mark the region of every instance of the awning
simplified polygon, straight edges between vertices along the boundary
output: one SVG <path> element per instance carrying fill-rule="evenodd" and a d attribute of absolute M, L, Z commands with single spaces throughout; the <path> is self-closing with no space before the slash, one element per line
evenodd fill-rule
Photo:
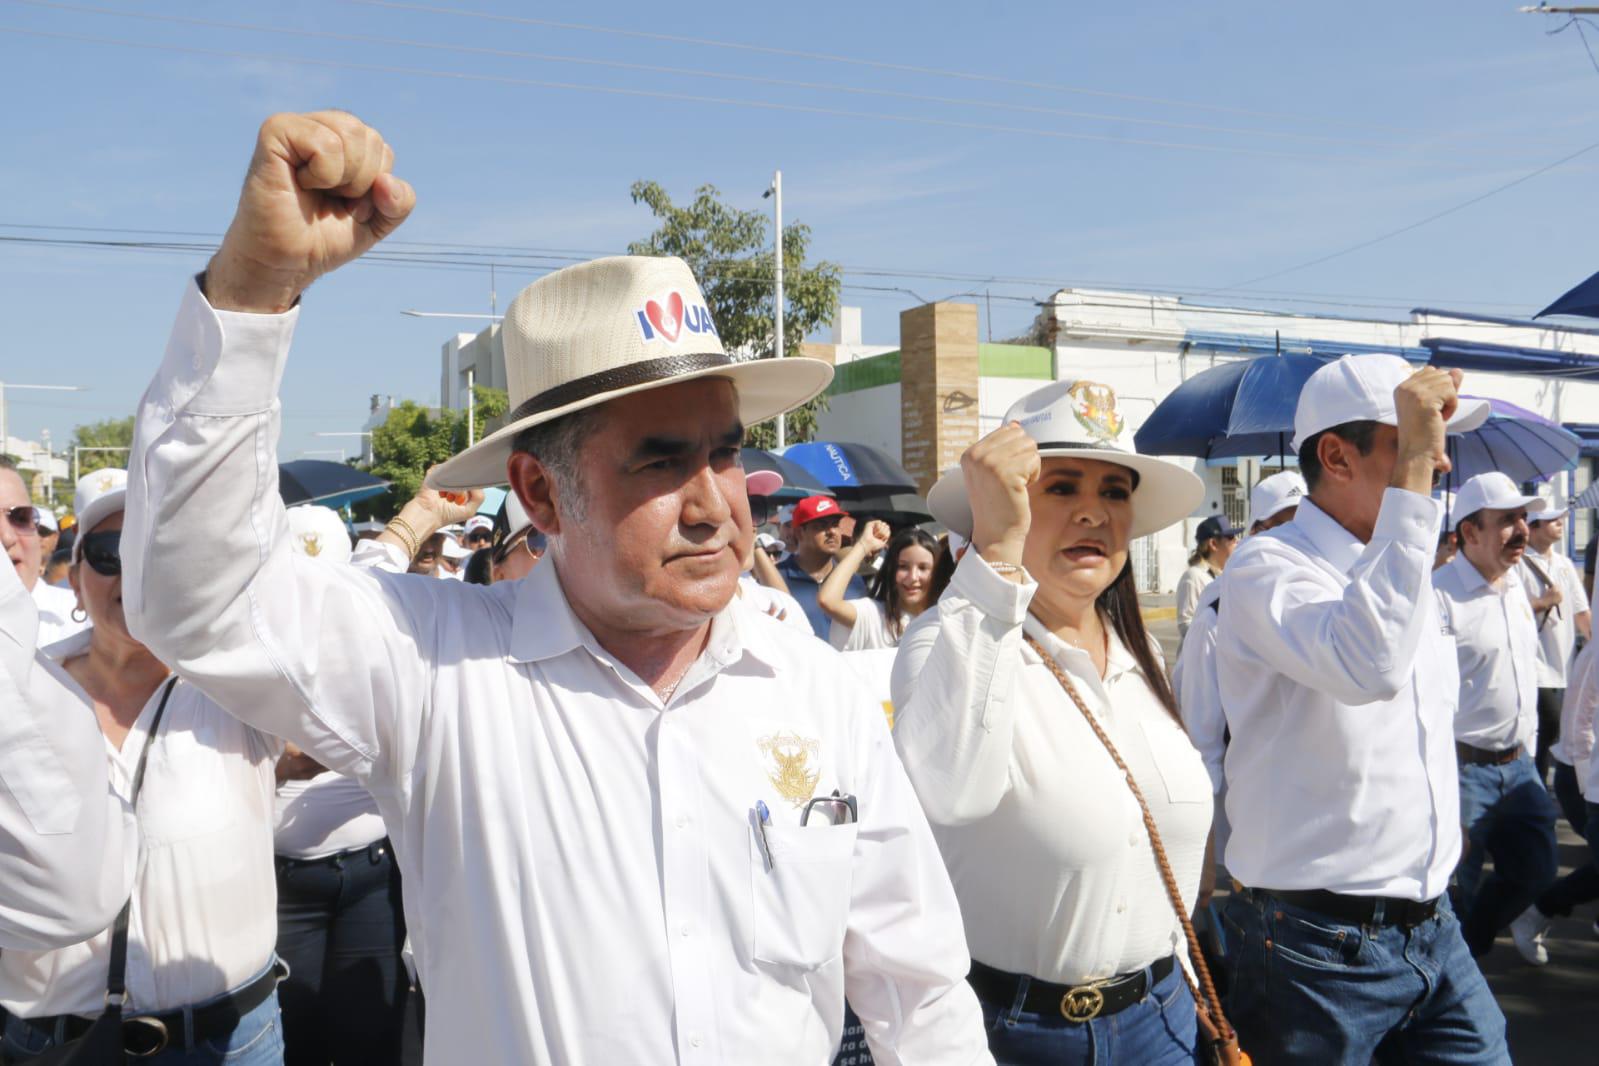
<path fill-rule="evenodd" d="M 1424 348 L 1356 343 L 1345 341 L 1283 337 L 1280 342 L 1271 335 L 1243 334 L 1192 330 L 1185 333 L 1182 343 L 1190 350 L 1226 355 L 1256 357 L 1277 352 L 1305 354 L 1326 360 L 1334 360 L 1346 354 L 1395 354 L 1414 362 L 1425 362 L 1431 354 Z"/>
<path fill-rule="evenodd" d="M 1599 356 L 1547 349 L 1500 345 L 1434 337 L 1423 339 L 1422 344 L 1431 352 L 1429 361 L 1434 365 L 1457 368 L 1470 371 L 1536 375 L 1583 380 L 1599 381 Z"/>
<path fill-rule="evenodd" d="M 1581 441 L 1580 455 L 1584 457 L 1594 457 L 1599 456 L 1599 423 L 1589 423 L 1565 422 L 1563 427 L 1578 436 Z"/>

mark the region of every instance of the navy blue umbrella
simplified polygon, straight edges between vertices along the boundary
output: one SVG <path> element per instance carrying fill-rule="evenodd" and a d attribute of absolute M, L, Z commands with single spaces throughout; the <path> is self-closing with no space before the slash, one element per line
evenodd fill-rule
<path fill-rule="evenodd" d="M 325 460 L 303 459 L 280 464 L 280 494 L 285 505 L 316 504 L 338 509 L 348 504 L 380 494 L 388 488 L 390 482 L 343 464 Z"/>
<path fill-rule="evenodd" d="M 814 495 L 832 496 L 833 492 L 816 479 L 806 468 L 782 456 L 761 449 L 746 447 L 741 449 L 742 466 L 747 471 L 771 470 L 783 477 L 783 487 L 775 493 L 771 494 L 770 498 L 789 503 Z"/>
<path fill-rule="evenodd" d="M 897 461 L 880 449 L 858 443 L 817 441 L 793 445 L 784 451 L 783 457 L 803 467 L 842 501 L 904 493 L 917 494 L 917 483 Z"/>
<path fill-rule="evenodd" d="M 1599 272 L 1577 285 L 1534 316 L 1536 318 L 1552 315 L 1573 315 L 1591 317 L 1599 317 Z"/>
<path fill-rule="evenodd" d="M 1309 355 L 1286 353 L 1227 363 L 1198 373 L 1166 396 L 1135 435 L 1135 446 L 1140 453 L 1155 455 L 1184 455 L 1208 458 L 1285 454 L 1292 436 L 1294 415 L 1301 389 L 1310 376 L 1326 364 L 1324 360 Z"/>

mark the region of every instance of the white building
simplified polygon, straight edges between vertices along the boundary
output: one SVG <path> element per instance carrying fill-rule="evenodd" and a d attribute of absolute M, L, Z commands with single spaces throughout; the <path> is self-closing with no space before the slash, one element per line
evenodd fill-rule
<path fill-rule="evenodd" d="M 1574 429 L 1585 438 L 1584 461 L 1556 484 L 1564 497 L 1588 487 L 1599 437 L 1599 330 L 1418 308 L 1406 322 L 1304 315 L 1187 304 L 1176 298 L 1131 292 L 1061 290 L 1039 316 L 1046 347 L 977 343 L 975 305 L 931 304 L 901 314 L 901 348 L 867 355 L 839 346 L 829 409 L 819 418 L 818 437 L 871 443 L 897 456 L 927 486 L 938 471 L 953 465 L 970 441 L 995 427 L 1011 403 L 1047 380 L 1085 377 L 1115 389 L 1131 437 L 1165 396 L 1189 377 L 1224 361 L 1290 351 L 1330 358 L 1346 353 L 1389 352 L 1416 362 L 1458 367 L 1467 372 L 1465 393 L 1507 400 Z M 1243 523 L 1249 486 L 1261 475 L 1259 460 L 1194 461 L 1208 488 L 1206 501 L 1190 520 L 1133 546 L 1141 589 L 1170 591 L 1183 569 L 1197 521 L 1221 512 Z M 1589 532 L 1590 514 L 1579 514 L 1568 536 L 1579 551 Z M 812 346 L 813 353 L 827 357 L 827 346 Z"/>

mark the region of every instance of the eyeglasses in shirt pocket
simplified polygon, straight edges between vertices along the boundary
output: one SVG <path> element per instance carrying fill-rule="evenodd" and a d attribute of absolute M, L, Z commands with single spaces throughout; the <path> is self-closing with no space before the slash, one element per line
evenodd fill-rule
<path fill-rule="evenodd" d="M 858 825 L 804 826 L 776 823 L 766 825 L 766 841 L 772 852 L 769 866 L 753 824 L 750 830 L 750 863 L 752 883 L 752 958 L 758 962 L 812 971 L 836 958 L 841 952 L 848 919 L 854 851 Z"/>

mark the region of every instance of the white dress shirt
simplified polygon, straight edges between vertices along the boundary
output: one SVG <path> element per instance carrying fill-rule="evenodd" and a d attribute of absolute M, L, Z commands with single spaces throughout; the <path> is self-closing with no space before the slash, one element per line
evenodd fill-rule
<path fill-rule="evenodd" d="M 179 682 L 173 691 L 151 749 L 137 811 L 141 855 L 130 916 L 126 978 L 131 1009 L 161 1011 L 201 1002 L 242 986 L 265 969 L 273 958 L 276 939 L 276 883 L 272 852 L 274 767 L 283 745 L 232 718 L 194 686 Z M 49 951 L 0 951 L 0 1006 L 19 1017 L 34 1018 L 65 1014 L 96 1015 L 104 1008 L 110 941 L 108 926 L 85 942 Z M 119 750 L 102 736 L 102 776 L 108 773 L 112 790 L 125 802 L 166 683 L 151 696 Z M 87 652 L 91 633 L 85 631 L 46 649 L 60 663 Z"/>
<path fill-rule="evenodd" d="M 1175 592 L 1177 619 L 1180 638 L 1185 638 L 1199 605 L 1202 594 L 1217 579 L 1217 573 L 1206 561 L 1202 560 L 1184 570 L 1178 581 Z"/>
<path fill-rule="evenodd" d="M 1529 546 L 1518 568 L 1524 589 L 1530 600 L 1540 597 L 1548 588 L 1530 566 L 1534 563 L 1562 594 L 1561 603 L 1544 612 L 1535 612 L 1535 621 L 1538 625 L 1539 647 L 1537 682 L 1538 688 L 1564 688 L 1567 684 L 1567 675 L 1575 647 L 1577 616 L 1591 611 L 1581 577 L 1571 559 L 1552 550 L 1546 555 L 1537 555 Z"/>
<path fill-rule="evenodd" d="M 275 395 L 296 317 L 214 312 L 191 284 L 162 366 L 139 411 L 123 540 L 125 609 L 137 634 L 244 719 L 289 739 L 318 761 L 363 783 L 378 803 L 403 873 L 405 911 L 428 1004 L 428 1061 L 503 1063 L 825 1063 L 839 1043 L 846 993 L 881 1064 L 989 1062 L 979 1007 L 964 979 L 969 960 L 948 878 L 882 719 L 832 650 L 734 601 L 711 621 L 706 647 L 666 704 L 580 624 L 563 594 L 556 551 L 520 581 L 481 586 L 321 564 L 292 554 L 272 461 L 280 429 Z M 837 789 L 858 797 L 858 824 L 799 826 L 801 802 Z M 768 865 L 755 813 L 758 801 L 770 808 Z M 193 582 L 197 556 L 210 580 Z"/>
<path fill-rule="evenodd" d="M 42 577 L 34 585 L 32 596 L 38 610 L 38 647 L 43 648 L 89 628 L 87 619 L 80 621 L 73 618 L 72 613 L 77 606 L 77 595 L 70 589 L 47 584 Z"/>
<path fill-rule="evenodd" d="M 900 638 L 890 630 L 884 604 L 871 597 L 857 597 L 845 601 L 855 609 L 856 619 L 854 625 L 844 625 L 835 620 L 831 624 L 829 639 L 832 646 L 842 651 L 862 651 L 897 647 Z M 909 616 L 902 614 L 900 620 L 901 633 L 909 620 Z"/>
<path fill-rule="evenodd" d="M 1446 628 L 1453 633 L 1457 648 L 1460 679 L 1460 698 L 1455 727 L 1456 740 L 1494 753 L 1522 745 L 1530 751 L 1536 742 L 1538 637 L 1531 606 L 1515 568 L 1504 574 L 1496 585 L 1489 585 L 1463 551 L 1433 575 Z"/>
<path fill-rule="evenodd" d="M 9 561 L 0 561 L 0 959 L 16 950 L 41 950 L 77 942 L 108 926 L 129 894 L 135 869 L 138 835 L 129 810 L 108 787 L 104 761 L 104 740 L 87 697 L 65 671 L 37 650 L 38 610 Z"/>
<path fill-rule="evenodd" d="M 1421 900 L 1442 894 L 1461 851 L 1453 728 L 1460 684 L 1452 639 L 1442 632 L 1431 571 L 1441 513 L 1435 500 L 1403 490 L 1387 489 L 1370 542 L 1364 545 L 1307 497 L 1292 522 L 1247 539 L 1228 563 L 1222 581 L 1216 673 L 1232 736 L 1225 759 L 1226 812 L 1232 827 L 1224 862 L 1233 876 L 1250 887 L 1287 890 L 1310 889 Z"/>
<path fill-rule="evenodd" d="M 1596 713 L 1599 709 L 1599 649 L 1599 642 L 1590 641 L 1573 661 L 1562 706 L 1559 741 L 1552 747 L 1561 749 L 1560 759 L 1573 767 L 1579 790 L 1585 798 L 1590 795 L 1599 797 L 1599 791 L 1594 790 L 1593 772 L 1595 767 L 1594 750 Z"/>
<path fill-rule="evenodd" d="M 1220 795 L 1224 786 L 1224 760 L 1227 744 L 1227 726 L 1216 675 L 1216 630 L 1219 619 L 1218 603 L 1223 585 L 1214 581 L 1202 593 L 1196 613 L 1182 642 L 1178 660 L 1172 675 L 1172 682 L 1184 725 L 1193 744 L 1200 753 L 1211 779 L 1214 792 Z"/>
<path fill-rule="evenodd" d="M 750 575 L 746 574 L 740 577 L 740 595 L 749 606 L 761 613 L 766 614 L 809 636 L 815 636 L 811 623 L 798 601 L 787 592 L 761 584 Z"/>
<path fill-rule="evenodd" d="M 1123 757 L 1149 803 L 1186 904 L 1196 900 L 1213 798 L 1204 766 L 1175 718 L 1158 702 L 1128 650 L 1111 634 L 1106 674 L 1102 680 L 1089 655 L 1055 638 L 1026 610 L 1038 585 L 1007 581 L 976 552 L 968 552 L 936 607 L 924 612 L 902 638 L 892 680 L 896 745 L 931 821 L 955 885 L 974 958 L 1002 970 L 1069 985 L 1135 970 L 1184 948 L 1184 936 L 1161 881 L 1137 802 L 1100 740 L 1023 635 L 1035 637 L 1064 669 Z"/>

